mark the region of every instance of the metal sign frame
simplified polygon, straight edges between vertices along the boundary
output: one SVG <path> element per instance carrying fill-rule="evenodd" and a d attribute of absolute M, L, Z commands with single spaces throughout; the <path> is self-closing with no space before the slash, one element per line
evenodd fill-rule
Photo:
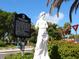
<path fill-rule="evenodd" d="M 14 35 L 17 37 L 26 38 L 24 37 L 28 38 L 31 37 L 31 19 L 29 18 L 24 14 L 16 14 L 14 18 L 14 23 L 13 21 L 14 29 Z"/>

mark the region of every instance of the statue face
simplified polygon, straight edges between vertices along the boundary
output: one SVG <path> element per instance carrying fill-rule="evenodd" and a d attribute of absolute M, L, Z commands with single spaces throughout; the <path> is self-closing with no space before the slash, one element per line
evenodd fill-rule
<path fill-rule="evenodd" d="M 46 20 L 44 19 L 45 17 L 45 13 L 43 14 L 39 17 L 43 20 Z"/>
<path fill-rule="evenodd" d="M 39 16 L 41 17 L 45 15 L 45 12 L 41 12 Z"/>
<path fill-rule="evenodd" d="M 41 15 L 41 16 L 45 16 L 45 13 Z"/>

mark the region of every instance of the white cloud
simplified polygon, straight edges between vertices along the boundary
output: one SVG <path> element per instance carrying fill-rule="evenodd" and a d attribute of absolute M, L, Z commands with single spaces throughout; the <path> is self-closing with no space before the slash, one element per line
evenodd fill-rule
<path fill-rule="evenodd" d="M 64 18 L 64 14 L 59 12 L 59 17 L 56 16 L 58 15 L 51 16 L 53 15 L 46 14 L 46 21 L 51 22 L 53 25 L 55 23 L 56 24 L 61 20 Z"/>

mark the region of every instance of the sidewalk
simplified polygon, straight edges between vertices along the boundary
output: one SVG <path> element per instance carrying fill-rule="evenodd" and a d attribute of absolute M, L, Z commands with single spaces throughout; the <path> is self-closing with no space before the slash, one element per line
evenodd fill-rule
<path fill-rule="evenodd" d="M 22 51 L 18 48 L 7 48 L 9 49 L 4 49 L 0 50 L 0 53 L 12 52 L 18 52 Z M 28 52 L 32 52 L 33 48 L 34 47 L 25 46 L 25 51 Z"/>

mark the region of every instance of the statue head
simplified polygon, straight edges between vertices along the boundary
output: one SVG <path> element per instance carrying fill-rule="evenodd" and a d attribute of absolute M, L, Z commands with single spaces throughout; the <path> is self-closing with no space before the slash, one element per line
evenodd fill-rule
<path fill-rule="evenodd" d="M 39 18 L 44 18 L 46 14 L 45 12 L 41 12 L 39 15 Z"/>

